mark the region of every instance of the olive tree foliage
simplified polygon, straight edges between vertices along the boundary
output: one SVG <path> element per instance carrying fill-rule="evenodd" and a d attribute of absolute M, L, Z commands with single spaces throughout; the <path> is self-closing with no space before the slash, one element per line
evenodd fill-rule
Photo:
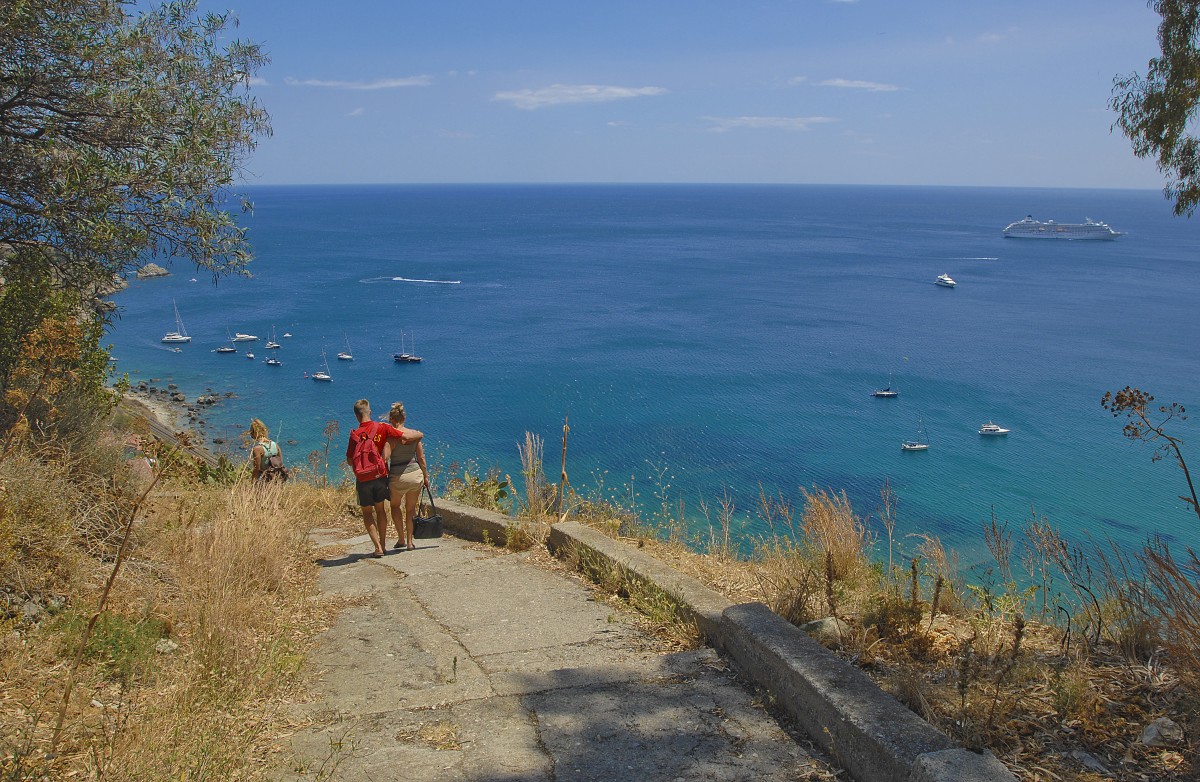
<path fill-rule="evenodd" d="M 103 318 L 87 305 L 115 279 L 157 257 L 185 259 L 218 277 L 243 271 L 251 256 L 244 229 L 240 227 L 232 187 L 258 137 L 271 133 L 267 114 L 250 95 L 249 81 L 267 59 L 256 45 L 228 39 L 229 16 L 198 13 L 196 0 L 169 0 L 155 7 L 131 0 L 0 0 L 0 441 L 6 454 L 16 441 L 14 432 L 47 437 L 73 413 L 102 412 L 108 361 L 101 346 Z"/>
<path fill-rule="evenodd" d="M 1163 193 L 1174 202 L 1174 214 L 1191 216 L 1200 203 L 1200 139 L 1196 138 L 1198 104 L 1200 97 L 1200 0 L 1152 0 L 1148 5 L 1163 18 L 1157 33 L 1162 56 L 1149 60 L 1147 73 L 1115 77 L 1111 105 L 1118 115 L 1115 125 L 1131 140 L 1134 152 L 1138 157 L 1155 159 L 1158 169 L 1169 179 Z"/>
<path fill-rule="evenodd" d="M 186 259 L 216 276 L 242 271 L 250 256 L 244 232 L 229 209 L 231 186 L 259 136 L 271 133 L 267 113 L 249 94 L 249 80 L 267 60 L 257 45 L 236 40 L 220 43 L 232 20 L 226 15 L 198 14 L 196 0 L 179 0 L 136 12 L 131 0 L 0 0 L 0 242 L 13 248 L 8 263 L 46 264 L 63 289 L 83 291 L 158 257 Z"/>

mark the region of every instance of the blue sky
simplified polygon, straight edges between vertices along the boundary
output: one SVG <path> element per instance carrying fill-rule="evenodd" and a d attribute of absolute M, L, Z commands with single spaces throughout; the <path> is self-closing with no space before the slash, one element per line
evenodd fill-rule
<path fill-rule="evenodd" d="M 980 2 L 976 0 L 602 0 L 427 0 L 423 2 L 278 0 L 201 0 L 202 10 L 231 10 L 239 20 L 238 37 L 262 42 L 272 59 L 251 89 L 272 114 L 274 137 L 263 140 L 248 165 L 246 183 L 634 182 L 738 182 L 1160 188 L 1163 180 L 1151 163 L 1135 159 L 1107 107 L 1114 75 L 1143 70 L 1156 51 L 1157 16 L 1139 0 Z"/>

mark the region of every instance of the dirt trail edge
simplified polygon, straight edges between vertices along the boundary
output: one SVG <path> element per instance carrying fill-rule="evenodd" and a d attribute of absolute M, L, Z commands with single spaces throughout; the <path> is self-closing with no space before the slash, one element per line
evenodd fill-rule
<path fill-rule="evenodd" d="M 352 553 L 319 559 L 321 592 L 356 599 L 324 634 L 306 666 L 314 701 L 301 707 L 313 724 L 291 738 L 292 758 L 282 764 L 281 780 L 368 782 L 443 780 L 576 782 L 586 780 L 814 780 L 834 778 L 834 770 L 811 754 L 763 708 L 755 694 L 737 680 L 713 649 L 662 654 L 657 641 L 637 628 L 630 615 L 596 600 L 585 583 L 527 561 L 529 555 L 486 549 L 451 537 L 419 542 L 418 550 L 371 559 L 365 536 L 338 542 Z"/>

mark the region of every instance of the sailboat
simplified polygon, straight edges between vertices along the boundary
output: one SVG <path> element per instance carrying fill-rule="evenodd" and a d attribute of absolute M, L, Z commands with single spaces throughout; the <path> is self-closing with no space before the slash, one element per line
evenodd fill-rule
<path fill-rule="evenodd" d="M 921 418 L 919 424 L 918 432 L 915 439 L 903 441 L 900 448 L 904 451 L 925 451 L 929 449 L 928 437 L 924 427 L 923 418 Z"/>
<path fill-rule="evenodd" d="M 170 332 L 163 336 L 161 340 L 162 343 L 187 343 L 191 341 L 191 337 L 187 334 L 183 323 L 175 300 L 173 300 L 173 305 L 175 314 L 176 326 L 175 331 Z"/>
<path fill-rule="evenodd" d="M 401 352 L 392 355 L 395 362 L 402 363 L 419 363 L 423 361 L 423 358 L 414 354 L 404 350 L 404 331 L 401 334 Z M 414 343 L 412 336 L 410 334 L 410 349 L 415 350 Z"/>
<path fill-rule="evenodd" d="M 889 384 L 883 389 L 877 389 L 872 392 L 872 396 L 878 398 L 897 398 L 899 394 L 898 390 L 892 388 L 892 375 L 889 370 Z"/>
<path fill-rule="evenodd" d="M 353 360 L 354 358 L 348 340 L 348 336 L 345 337 L 346 350 L 337 354 L 337 359 L 342 360 Z"/>
<path fill-rule="evenodd" d="M 324 370 L 313 373 L 311 377 L 316 381 L 332 382 L 332 377 L 329 372 L 329 370 L 326 353 L 323 350 L 322 354 L 324 366 Z"/>
<path fill-rule="evenodd" d="M 237 348 L 233 344 L 233 338 L 229 336 L 229 341 L 224 345 L 216 349 L 215 352 L 220 353 L 237 353 Z M 227 335 L 228 337 L 228 330 Z"/>
<path fill-rule="evenodd" d="M 277 349 L 282 346 L 276 341 L 276 332 L 273 324 L 272 329 L 271 336 L 266 343 L 265 346 L 266 349 Z"/>

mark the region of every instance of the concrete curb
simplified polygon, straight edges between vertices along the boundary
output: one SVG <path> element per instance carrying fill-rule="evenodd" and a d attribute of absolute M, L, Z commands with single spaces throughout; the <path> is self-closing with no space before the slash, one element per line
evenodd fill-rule
<path fill-rule="evenodd" d="M 571 554 L 599 558 L 628 578 L 668 596 L 683 613 L 694 618 L 708 642 L 729 656 L 743 674 L 771 694 L 817 744 L 836 757 L 856 782 L 1015 782 L 1017 778 L 992 755 L 967 751 L 876 686 L 865 674 L 843 661 L 759 602 L 736 605 L 695 579 L 677 571 L 643 552 L 575 522 L 552 525 L 536 524 L 532 532 L 558 556 Z M 438 501 L 445 528 L 460 537 L 503 544 L 511 519 L 505 516 L 445 501 Z"/>

